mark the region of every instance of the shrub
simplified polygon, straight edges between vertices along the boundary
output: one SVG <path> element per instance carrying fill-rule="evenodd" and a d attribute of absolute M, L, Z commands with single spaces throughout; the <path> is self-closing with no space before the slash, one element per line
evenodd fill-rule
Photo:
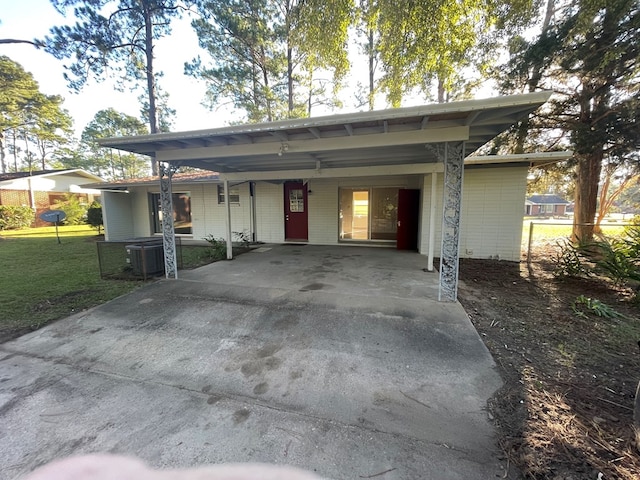
<path fill-rule="evenodd" d="M 226 242 L 223 238 L 216 239 L 213 235 L 209 235 L 203 238 L 211 245 L 210 250 L 210 256 L 215 259 L 218 260 L 226 258 Z"/>
<path fill-rule="evenodd" d="M 584 263 L 582 247 L 565 240 L 563 241 L 558 241 L 557 244 L 560 248 L 560 253 L 556 255 L 555 261 L 556 265 L 554 271 L 554 275 L 561 278 L 567 277 L 588 276 L 590 275 L 590 268 Z"/>
<path fill-rule="evenodd" d="M 64 211 L 66 215 L 65 221 L 61 222 L 65 225 L 79 225 L 86 222 L 87 209 L 86 205 L 83 205 L 75 194 L 68 193 L 64 195 L 63 200 L 57 200 L 54 205 L 56 209 Z"/>
<path fill-rule="evenodd" d="M 561 244 L 561 252 L 556 258 L 555 275 L 559 277 L 574 276 L 597 274 L 607 278 L 616 285 L 634 288 L 636 299 L 640 291 L 640 227 L 626 229 L 624 237 L 616 238 L 610 238 L 604 237 L 600 240 L 578 245 L 569 243 Z"/>
<path fill-rule="evenodd" d="M 614 309 L 598 300 L 580 294 L 573 302 L 572 307 L 573 312 L 578 316 L 582 318 L 588 318 L 588 313 L 594 314 L 600 317 L 607 318 L 613 318 L 622 317 L 622 315 Z"/>
<path fill-rule="evenodd" d="M 234 237 L 235 235 L 236 240 L 240 245 L 241 249 L 248 250 L 251 244 L 251 236 L 249 231 L 248 230 L 244 230 L 241 232 L 233 232 Z"/>
<path fill-rule="evenodd" d="M 0 230 L 19 229 L 29 227 L 33 222 L 35 218 L 33 210 L 27 206 L 20 206 L 0 205 Z"/>
<path fill-rule="evenodd" d="M 103 225 L 102 206 L 96 201 L 92 202 L 87 211 L 87 223 L 92 227 L 97 229 L 99 236 L 101 233 L 101 228 Z"/>

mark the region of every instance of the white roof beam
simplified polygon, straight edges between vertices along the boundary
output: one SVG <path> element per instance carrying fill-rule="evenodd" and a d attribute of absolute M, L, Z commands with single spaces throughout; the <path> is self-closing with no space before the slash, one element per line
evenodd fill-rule
<path fill-rule="evenodd" d="M 289 170 L 273 171 L 259 171 L 236 173 L 221 173 L 219 178 L 231 181 L 247 181 L 276 180 L 296 178 L 303 178 L 308 179 L 324 177 L 350 177 L 391 175 L 424 174 L 444 171 L 444 164 L 440 163 L 417 163 L 419 164 L 399 165 L 389 165 L 357 167 L 312 169 Z"/>

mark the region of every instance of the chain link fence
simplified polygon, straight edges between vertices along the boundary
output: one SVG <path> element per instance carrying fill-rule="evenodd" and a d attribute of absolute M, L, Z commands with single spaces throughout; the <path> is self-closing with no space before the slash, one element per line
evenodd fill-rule
<path fill-rule="evenodd" d="M 164 252 L 161 238 L 142 238 L 123 241 L 103 241 L 97 242 L 98 258 L 101 278 L 108 279 L 124 279 L 128 280 L 139 279 L 145 280 L 164 275 Z M 185 244 L 180 237 L 176 237 L 176 253 L 178 270 L 193 268 L 212 262 L 213 258 L 210 245 L 202 243 L 192 242 Z"/>
<path fill-rule="evenodd" d="M 526 258 L 527 263 L 538 262 L 545 260 L 556 258 L 571 239 L 573 225 L 572 221 L 525 221 L 523 225 L 523 240 L 522 244 L 523 254 Z M 608 238 L 621 237 L 625 235 L 626 228 L 633 227 L 640 227 L 637 223 L 610 222 L 600 224 L 600 232 L 595 235 Z M 580 224 L 584 226 L 591 226 L 595 224 Z"/>

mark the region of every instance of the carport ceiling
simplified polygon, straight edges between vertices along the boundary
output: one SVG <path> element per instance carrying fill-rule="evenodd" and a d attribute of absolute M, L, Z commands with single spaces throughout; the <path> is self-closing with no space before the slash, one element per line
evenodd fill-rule
<path fill-rule="evenodd" d="M 465 141 L 467 156 L 546 102 L 551 92 L 536 93 L 404 108 L 307 118 L 184 132 L 102 139 L 100 145 L 140 154 L 156 156 L 157 160 L 225 173 L 337 168 L 437 162 L 438 158 L 432 145 L 447 141 Z"/>

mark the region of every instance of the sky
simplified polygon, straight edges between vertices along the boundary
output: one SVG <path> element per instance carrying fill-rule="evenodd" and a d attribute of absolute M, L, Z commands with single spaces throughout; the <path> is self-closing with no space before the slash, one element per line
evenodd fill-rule
<path fill-rule="evenodd" d="M 108 80 L 99 83 L 93 80 L 78 93 L 69 90 L 63 76 L 63 62 L 56 59 L 51 55 L 28 44 L 0 44 L 0 55 L 6 55 L 33 75 L 43 93 L 61 95 L 64 99 L 63 107 L 69 111 L 74 120 L 77 137 L 98 111 L 111 107 L 119 111 L 140 118 L 138 97 L 142 90 L 132 93 L 115 91 L 114 84 Z M 172 131 L 179 131 L 221 127 L 236 119 L 227 111 L 212 112 L 201 105 L 205 90 L 205 84 L 183 74 L 183 62 L 191 60 L 198 49 L 197 38 L 187 20 L 174 24 L 172 37 L 160 41 L 156 48 L 157 70 L 165 72 L 160 84 L 164 90 L 170 94 L 170 104 L 177 112 Z M 47 35 L 51 27 L 71 22 L 53 8 L 48 0 L 0 0 L 0 38 L 12 38 L 32 40 Z"/>

